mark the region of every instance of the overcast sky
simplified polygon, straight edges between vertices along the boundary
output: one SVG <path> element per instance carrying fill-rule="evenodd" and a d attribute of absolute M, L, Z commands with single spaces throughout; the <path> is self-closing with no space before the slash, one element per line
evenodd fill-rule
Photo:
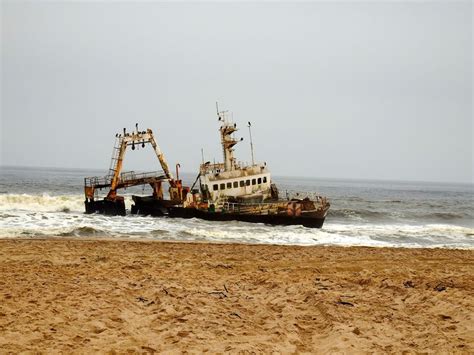
<path fill-rule="evenodd" d="M 215 106 L 232 111 L 244 141 L 236 147 L 237 159 L 251 161 L 246 121 L 251 121 L 256 160 L 267 162 L 273 174 L 295 176 L 460 182 L 473 182 L 473 176 L 472 1 L 459 2 L 235 3 L 42 2 L 2 1 L 1 28 L 1 165 L 93 168 L 108 169 L 115 133 L 138 122 L 141 129 L 152 127 L 171 167 L 179 162 L 185 172 L 197 172 L 203 147 L 206 160 L 222 161 Z M 157 161 L 150 148 L 127 153 L 125 168 L 150 171 L 157 169 Z"/>

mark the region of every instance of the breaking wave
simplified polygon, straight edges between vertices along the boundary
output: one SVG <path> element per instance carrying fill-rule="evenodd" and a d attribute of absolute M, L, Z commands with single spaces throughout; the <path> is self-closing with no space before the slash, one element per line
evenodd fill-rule
<path fill-rule="evenodd" d="M 45 193 L 37 195 L 27 194 L 0 194 L 0 238 L 71 237 L 143 238 L 158 240 L 170 240 L 269 244 L 370 246 L 474 248 L 474 229 L 471 224 L 463 222 L 472 220 L 470 209 L 453 203 L 450 210 L 445 211 L 424 205 L 420 208 L 420 202 L 412 203 L 404 200 L 403 207 L 389 208 L 385 203 L 378 205 L 379 201 L 366 201 L 357 198 L 357 206 L 343 204 L 346 200 L 334 201 L 323 228 L 319 230 L 306 228 L 301 226 L 271 226 L 238 222 L 212 222 L 195 219 L 182 219 L 156 218 L 130 215 L 124 216 L 84 215 L 84 198 L 82 194 L 54 195 Z M 130 209 L 131 201 L 130 196 L 126 195 L 126 206 Z"/>
<path fill-rule="evenodd" d="M 53 212 L 84 212 L 84 199 L 83 195 L 64 195 L 52 196 L 46 193 L 40 195 L 20 194 L 0 194 L 0 211 L 10 211 L 15 210 Z"/>
<path fill-rule="evenodd" d="M 357 223 L 349 224 L 328 221 L 322 229 L 313 229 L 300 226 L 271 226 L 233 221 L 229 222 L 213 222 L 196 219 L 162 218 L 145 217 L 141 216 L 111 217 L 100 215 L 86 215 L 82 213 L 40 212 L 35 213 L 20 211 L 0 220 L 0 238 L 69 237 L 81 237 L 134 238 L 160 240 L 197 241 L 227 243 L 240 243 L 298 245 L 376 246 L 470 248 L 474 248 L 474 229 L 446 224 L 432 224 L 422 225 Z"/>
<path fill-rule="evenodd" d="M 91 236 L 104 235 L 108 234 L 107 232 L 101 229 L 88 226 L 80 226 L 82 227 L 77 227 L 72 229 L 72 230 L 60 233 L 59 236 L 74 236 L 78 237 L 83 236 Z"/>
<path fill-rule="evenodd" d="M 421 220 L 446 222 L 464 219 L 470 219 L 474 216 L 464 212 L 443 212 L 437 211 L 427 212 L 426 210 L 422 211 L 412 211 L 408 209 L 386 210 L 375 211 L 361 208 L 362 209 L 357 209 L 345 208 L 341 209 L 331 208 L 328 213 L 328 218 L 346 219 L 354 221 L 382 221 L 399 220 L 403 219 L 408 220 Z"/>
<path fill-rule="evenodd" d="M 2 213 L 10 211 L 50 212 L 78 213 L 82 213 L 85 211 L 84 202 L 84 195 L 80 194 L 68 195 L 51 195 L 47 193 L 35 195 L 29 194 L 0 194 L 0 218 L 2 218 Z M 131 195 L 124 195 L 127 208 L 130 208 L 132 202 Z"/>
<path fill-rule="evenodd" d="M 348 217 L 363 219 L 364 218 L 381 218 L 389 216 L 389 214 L 382 212 L 374 211 L 363 209 L 357 209 L 359 210 L 351 209 L 330 209 L 328 213 L 329 218 L 330 217 L 339 217 L 343 218 Z"/>
<path fill-rule="evenodd" d="M 464 213 L 441 212 L 432 212 L 434 213 L 425 214 L 421 214 L 420 217 L 429 218 L 434 218 L 442 220 L 452 220 L 465 218 L 469 217 L 469 215 Z"/>

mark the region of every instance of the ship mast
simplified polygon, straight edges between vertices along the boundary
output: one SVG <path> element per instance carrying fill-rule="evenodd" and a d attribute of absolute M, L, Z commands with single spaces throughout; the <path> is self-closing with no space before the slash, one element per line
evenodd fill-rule
<path fill-rule="evenodd" d="M 221 136 L 221 144 L 223 149 L 224 163 L 224 170 L 229 171 L 234 170 L 236 166 L 235 159 L 233 154 L 234 150 L 233 148 L 239 141 L 233 137 L 233 133 L 238 130 L 235 123 L 230 122 L 227 117 L 228 111 L 219 111 L 218 107 L 218 103 L 216 101 L 216 105 L 218 120 L 223 123 L 219 129 Z M 240 141 L 243 140 L 241 137 Z"/>
<path fill-rule="evenodd" d="M 248 126 L 250 138 L 251 157 L 252 159 L 252 166 L 255 165 L 254 156 L 253 144 L 251 130 L 251 122 L 248 122 Z"/>

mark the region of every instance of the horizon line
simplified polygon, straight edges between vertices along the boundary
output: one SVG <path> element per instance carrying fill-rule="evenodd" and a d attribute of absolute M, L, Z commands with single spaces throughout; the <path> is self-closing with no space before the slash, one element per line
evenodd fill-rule
<path fill-rule="evenodd" d="M 398 179 L 372 178 L 341 177 L 331 177 L 300 175 L 302 176 L 293 175 L 289 175 L 273 174 L 272 172 L 273 177 L 314 179 L 319 180 L 351 181 L 388 182 L 411 183 L 443 184 L 449 184 L 470 185 L 474 186 L 474 181 L 467 182 L 463 181 L 442 181 L 416 180 Z M 108 169 L 76 167 L 41 166 L 13 165 L 8 165 L 0 164 L 0 168 L 4 167 L 7 168 L 15 168 L 38 169 L 46 169 L 69 170 L 78 170 L 103 171 Z M 195 172 L 182 171 L 179 173 L 193 175 L 196 173 Z"/>

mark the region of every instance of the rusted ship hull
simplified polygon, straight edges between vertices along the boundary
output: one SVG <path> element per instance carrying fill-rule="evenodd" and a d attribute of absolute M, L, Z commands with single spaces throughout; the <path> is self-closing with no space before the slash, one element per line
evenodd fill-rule
<path fill-rule="evenodd" d="M 147 215 L 157 217 L 166 216 L 170 207 L 178 205 L 181 201 L 165 200 L 161 199 L 157 200 L 152 196 L 141 196 L 133 195 L 131 199 L 135 202 L 131 207 L 131 214 Z"/>
<path fill-rule="evenodd" d="M 124 200 L 123 198 L 119 198 L 113 201 L 105 199 L 101 200 L 91 201 L 85 200 L 85 214 L 89 214 L 97 213 L 114 216 L 116 215 L 125 216 L 126 214 L 126 210 Z"/>
<path fill-rule="evenodd" d="M 154 199 L 150 196 L 145 197 L 137 196 L 133 196 L 134 204 L 131 211 L 132 214 L 148 215 L 157 217 L 166 216 L 173 218 L 197 218 L 212 221 L 230 221 L 234 220 L 255 223 L 261 223 L 273 225 L 301 225 L 312 228 L 322 228 L 329 206 L 325 206 L 312 210 L 306 210 L 296 213 L 288 213 L 287 210 L 271 213 L 267 210 L 263 213 L 254 211 L 261 205 L 247 205 L 249 204 L 234 206 L 230 209 L 215 210 L 180 206 L 179 204 L 173 204 L 165 200 L 158 200 Z M 292 205 L 292 202 L 284 201 L 274 202 L 274 205 Z M 241 212 L 249 209 L 254 210 L 253 213 L 249 213 Z M 271 206 L 271 204 L 266 204 L 265 206 Z M 290 209 L 290 212 L 295 211 Z"/>
<path fill-rule="evenodd" d="M 154 216 L 158 217 L 163 216 L 174 218 L 197 218 L 212 221 L 230 221 L 234 220 L 255 223 L 261 223 L 273 225 L 300 225 L 312 228 L 320 228 L 322 227 L 330 205 L 325 199 L 320 199 L 315 202 L 307 199 L 303 200 L 275 200 L 264 203 L 226 203 L 217 209 L 214 205 L 203 204 L 199 207 L 195 206 L 184 206 L 177 201 L 163 200 L 158 200 L 150 196 L 132 196 L 134 203 L 131 210 L 131 214 L 136 214 Z"/>
<path fill-rule="evenodd" d="M 273 225 L 300 225 L 311 228 L 321 228 L 325 220 L 325 215 L 320 213 L 308 214 L 297 216 L 290 216 L 283 214 L 269 214 L 265 215 L 249 214 L 242 214 L 230 212 L 212 212 L 200 210 L 192 208 L 174 207 L 170 207 L 168 210 L 168 217 L 191 218 L 198 218 L 211 221 L 234 221 L 232 220 L 254 223 L 261 223 Z"/>

